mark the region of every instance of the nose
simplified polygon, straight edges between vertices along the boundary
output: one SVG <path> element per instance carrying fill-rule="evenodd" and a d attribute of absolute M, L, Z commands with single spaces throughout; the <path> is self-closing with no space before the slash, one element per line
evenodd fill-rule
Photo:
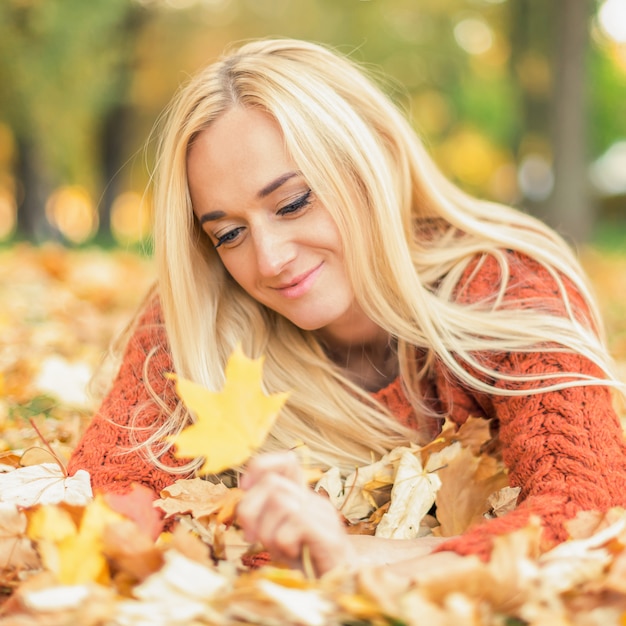
<path fill-rule="evenodd" d="M 296 246 L 286 232 L 281 232 L 280 229 L 269 227 L 258 229 L 253 233 L 253 238 L 256 255 L 257 268 L 261 276 L 268 278 L 274 277 L 280 274 L 285 267 L 292 261 L 295 256 Z"/>

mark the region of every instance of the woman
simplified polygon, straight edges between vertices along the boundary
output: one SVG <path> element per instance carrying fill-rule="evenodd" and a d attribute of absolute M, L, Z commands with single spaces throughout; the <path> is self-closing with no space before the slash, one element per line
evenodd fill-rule
<path fill-rule="evenodd" d="M 162 128 L 155 182 L 155 253 L 159 281 L 135 321 L 118 376 L 73 457 L 70 470 L 89 469 L 95 488 L 124 489 L 137 480 L 159 490 L 178 478 L 192 475 L 199 461 L 178 462 L 164 437 L 181 430 L 189 421 L 164 373 L 172 370 L 215 391 L 222 387 L 225 362 L 239 342 L 249 357 L 265 356 L 264 381 L 268 393 L 290 390 L 290 397 L 265 445 L 264 452 L 285 451 L 301 440 L 307 445 L 312 460 L 322 468 L 336 466 L 346 472 L 409 442 L 426 443 L 439 433 L 443 416 L 460 425 L 470 416 L 489 418 L 499 437 L 512 484 L 521 488 L 519 508 L 501 519 L 492 520 L 438 546 L 437 550 L 488 557 L 494 536 L 525 525 L 532 514 L 541 517 L 547 545 L 565 539 L 564 522 L 582 509 L 604 509 L 626 503 L 626 453 L 619 422 L 611 403 L 611 389 L 620 387 L 602 337 L 602 324 L 584 276 L 573 254 L 556 234 L 535 219 L 514 209 L 469 197 L 441 176 L 403 115 L 354 63 L 320 46 L 290 39 L 248 42 L 199 73 L 176 97 Z M 393 548 L 368 537 L 347 540 L 329 504 L 305 488 L 296 463 L 270 454 L 253 462 L 242 484 L 247 490 L 238 515 L 251 540 L 259 539 L 279 558 L 297 558 L 308 545 L 318 572 L 357 558 L 387 561 L 431 551 L 433 543 L 393 541 Z"/>

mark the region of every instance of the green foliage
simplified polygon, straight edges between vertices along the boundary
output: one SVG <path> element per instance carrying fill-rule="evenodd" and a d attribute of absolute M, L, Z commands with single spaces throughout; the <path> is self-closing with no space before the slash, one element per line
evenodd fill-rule
<path fill-rule="evenodd" d="M 614 61 L 611 49 L 594 46 L 589 61 L 589 74 L 591 79 L 589 85 L 590 116 L 594 121 L 591 138 L 591 149 L 594 156 L 598 156 L 610 147 L 617 138 L 626 139 L 626 53 L 621 67 Z"/>
<path fill-rule="evenodd" d="M 250 38 L 281 36 L 307 39 L 332 45 L 390 78 L 385 83 L 393 98 L 406 108 L 429 147 L 436 149 L 445 142 L 453 142 L 462 128 L 471 128 L 482 136 L 493 157 L 484 167 L 494 170 L 503 165 L 502 158 L 519 158 L 526 135 L 550 144 L 550 107 L 557 95 L 551 91 L 554 79 L 552 58 L 560 17 L 552 5 L 542 0 L 301 0 L 1 0 L 0 7 L 0 122 L 11 127 L 18 149 L 29 147 L 35 167 L 50 184 L 79 184 L 90 190 L 97 205 L 110 181 L 102 180 L 105 124 L 120 107 L 130 112 L 129 123 L 122 132 L 125 143 L 107 164 L 107 177 L 117 171 L 119 186 L 141 191 L 147 182 L 146 168 L 139 157 L 153 124 L 179 85 L 193 72 L 218 56 L 227 45 Z M 588 76 L 590 156 L 596 158 L 615 141 L 626 136 L 626 53 L 617 61 L 616 48 L 604 41 L 592 19 L 588 25 L 594 34 L 588 52 Z M 459 44 L 457 27 L 468 20 L 485 25 L 494 41 L 486 53 L 470 53 Z M 487 176 L 480 182 L 457 179 L 475 193 L 509 202 L 505 195 L 498 197 Z M 470 163 L 477 156 L 469 153 L 463 157 Z M 599 0 L 589 4 L 591 10 L 601 5 Z"/>
<path fill-rule="evenodd" d="M 54 181 L 92 183 L 96 177 L 99 123 L 107 108 L 119 99 L 122 84 L 120 73 L 128 55 L 129 42 L 125 41 L 125 22 L 137 7 L 129 0 L 39 0 L 4 0 L 0 5 L 0 85 L 0 118 L 11 125 L 18 140 L 35 146 L 40 155 L 42 165 Z"/>

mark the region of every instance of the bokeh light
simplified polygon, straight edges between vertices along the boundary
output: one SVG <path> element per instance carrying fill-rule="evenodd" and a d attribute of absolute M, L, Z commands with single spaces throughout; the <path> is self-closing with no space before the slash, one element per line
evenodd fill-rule
<path fill-rule="evenodd" d="M 518 169 L 518 183 L 521 191 L 525 197 L 534 202 L 540 202 L 546 200 L 551 193 L 554 186 L 554 176 L 551 163 L 544 155 L 535 153 L 530 153 L 523 158 Z"/>
<path fill-rule="evenodd" d="M 12 130 L 5 124 L 0 121 L 0 169 L 8 168 L 15 156 L 15 140 Z"/>
<path fill-rule="evenodd" d="M 435 90 L 428 90 L 417 94 L 413 98 L 411 104 L 412 118 L 419 132 L 422 132 L 432 136 L 442 133 L 450 124 L 453 116 L 448 99 L 442 94 Z"/>
<path fill-rule="evenodd" d="M 0 186 L 0 240 L 8 239 L 14 233 L 16 226 L 16 221 L 17 207 L 14 192 L 7 186 Z"/>
<path fill-rule="evenodd" d="M 605 0 L 598 12 L 598 21 L 603 32 L 611 39 L 619 43 L 626 44 L 626 0 Z"/>
<path fill-rule="evenodd" d="M 114 238 L 120 243 L 125 245 L 138 243 L 146 239 L 150 231 L 151 219 L 149 205 L 144 196 L 132 191 L 128 191 L 121 194 L 116 198 L 112 206 L 111 219 L 111 227 Z"/>
<path fill-rule="evenodd" d="M 458 22 L 454 29 L 454 36 L 458 45 L 469 54 L 474 55 L 480 55 L 486 52 L 492 47 L 494 39 L 492 30 L 488 24 L 480 17 L 468 17 Z"/>
<path fill-rule="evenodd" d="M 626 140 L 616 142 L 601 156 L 592 164 L 591 169 L 592 180 L 600 192 L 605 195 L 611 195 L 626 194 Z"/>
<path fill-rule="evenodd" d="M 89 193 L 81 186 L 63 186 L 54 191 L 49 198 L 46 204 L 45 210 L 48 221 L 61 232 L 63 236 L 73 243 L 80 244 L 91 238 L 98 229 L 98 217 Z"/>
<path fill-rule="evenodd" d="M 438 156 L 443 169 L 451 174 L 462 183 L 476 189 L 484 189 L 488 184 L 497 168 L 506 160 L 501 150 L 496 146 L 484 135 L 471 127 L 462 127 L 443 142 L 437 151 Z"/>

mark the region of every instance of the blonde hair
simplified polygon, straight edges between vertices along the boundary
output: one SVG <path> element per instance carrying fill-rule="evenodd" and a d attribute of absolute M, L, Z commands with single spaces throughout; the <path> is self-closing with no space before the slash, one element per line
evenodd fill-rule
<path fill-rule="evenodd" d="M 599 366 L 607 378 L 597 379 L 572 372 L 540 385 L 542 391 L 583 384 L 617 384 L 603 339 L 599 314 L 574 254 L 558 235 L 537 220 L 517 210 L 468 196 L 441 175 L 402 113 L 356 63 L 317 44 L 292 40 L 259 40 L 242 45 L 199 73 L 180 91 L 163 120 L 155 178 L 154 247 L 159 279 L 159 292 L 175 371 L 215 391 L 222 387 L 225 361 L 239 342 L 250 357 L 265 355 L 264 382 L 268 393 L 291 390 L 290 398 L 267 442 L 266 450 L 289 448 L 300 441 L 305 442 L 315 463 L 347 470 L 415 437 L 366 392 L 350 382 L 327 356 L 313 334 L 302 330 L 249 297 L 230 277 L 194 216 L 187 181 L 187 151 L 194 138 L 233 105 L 259 107 L 278 120 L 288 149 L 315 195 L 333 216 L 343 241 L 346 267 L 360 305 L 371 319 L 397 339 L 401 376 L 418 415 L 432 415 L 417 391 L 419 381 L 430 373 L 436 360 L 467 386 L 483 392 L 504 394 L 533 393 L 527 390 L 496 389 L 484 379 L 521 381 L 523 377 L 495 372 L 474 355 L 482 351 L 570 351 L 584 355 Z M 500 307 L 509 275 L 506 250 L 518 251 L 540 262 L 554 278 L 567 314 L 558 315 L 536 308 Z M 493 255 L 500 265 L 502 280 L 490 306 L 461 305 L 454 294 L 463 273 L 479 255 Z M 167 434 L 184 427 L 186 416 L 180 406 L 145 444 L 150 449 Z M 566 294 L 564 276 L 586 300 L 585 311 L 576 311 Z M 427 354 L 418 370 L 416 349 Z M 158 453 L 151 452 L 152 460 L 159 465 Z"/>

